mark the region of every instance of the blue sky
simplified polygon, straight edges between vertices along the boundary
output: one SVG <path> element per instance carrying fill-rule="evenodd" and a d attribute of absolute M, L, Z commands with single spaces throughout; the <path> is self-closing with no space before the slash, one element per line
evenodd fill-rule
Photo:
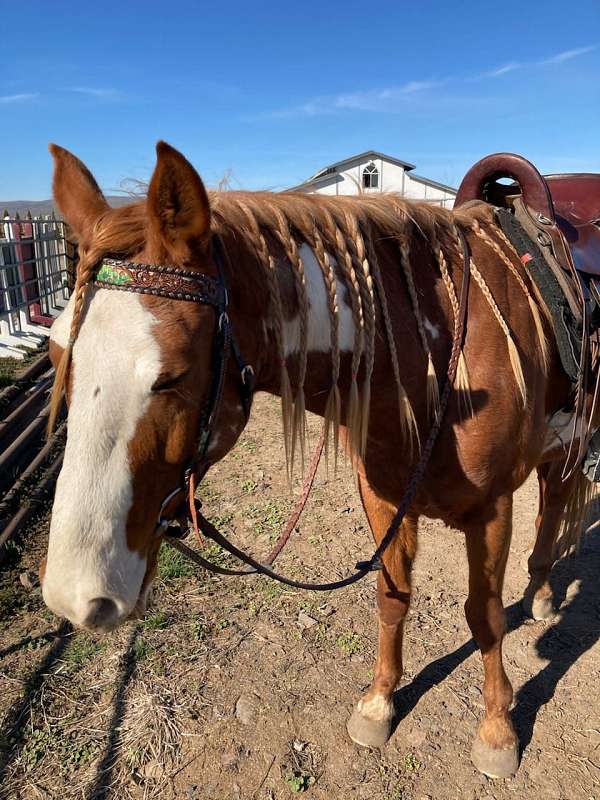
<path fill-rule="evenodd" d="M 117 190 L 124 178 L 147 180 L 153 167 L 155 140 L 164 138 L 186 154 L 210 186 L 229 173 L 232 186 L 279 189 L 300 182 L 322 166 L 361 151 L 374 148 L 416 164 L 418 173 L 455 186 L 472 162 L 491 151 L 508 150 L 523 153 L 545 171 L 600 171 L 600 4 L 597 0 L 500 2 L 357 2 L 350 0 L 288 2 L 165 2 L 126 0 L 93 3 L 37 0 L 22 4 L 5 1 L 1 5 L 2 52 L 0 76 L 0 199 L 41 199 L 50 195 L 51 164 L 46 144 L 52 140 L 72 150 L 86 162 L 108 194 Z"/>

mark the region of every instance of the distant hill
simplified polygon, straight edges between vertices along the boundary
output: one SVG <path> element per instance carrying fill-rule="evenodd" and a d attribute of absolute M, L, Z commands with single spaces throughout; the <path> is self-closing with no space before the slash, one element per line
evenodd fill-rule
<path fill-rule="evenodd" d="M 6 209 L 12 217 L 17 213 L 22 217 L 26 216 L 27 210 L 31 211 L 32 216 L 46 215 L 50 214 L 54 211 L 58 219 L 62 216 L 58 210 L 53 200 L 47 200 L 0 200 L 0 215 L 3 216 Z M 118 207 L 128 204 L 134 199 L 130 196 L 107 196 L 106 198 L 110 205 L 114 207 Z"/>

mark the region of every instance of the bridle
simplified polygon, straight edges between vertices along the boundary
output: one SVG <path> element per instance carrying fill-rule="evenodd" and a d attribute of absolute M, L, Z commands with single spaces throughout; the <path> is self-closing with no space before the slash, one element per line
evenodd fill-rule
<path fill-rule="evenodd" d="M 166 515 L 166 511 L 181 494 L 185 499 L 195 495 L 195 487 L 202 479 L 211 465 L 207 454 L 219 412 L 230 356 L 234 356 L 239 376 L 240 400 L 246 424 L 250 416 L 255 380 L 253 368 L 243 360 L 238 342 L 233 333 L 228 313 L 229 298 L 226 285 L 224 265 L 225 256 L 221 239 L 215 235 L 212 241 L 213 258 L 217 268 L 217 277 L 173 267 L 158 265 L 151 265 L 109 258 L 103 260 L 93 282 L 100 288 L 125 291 L 196 303 L 212 307 L 215 313 L 215 328 L 213 339 L 211 362 L 211 383 L 201 413 L 196 441 L 192 456 L 184 469 L 180 483 L 165 496 L 161 504 L 155 529 L 155 536 L 163 536 L 177 515 Z"/>
<path fill-rule="evenodd" d="M 228 575 L 262 574 L 294 588 L 328 591 L 355 583 L 371 572 L 383 569 L 382 557 L 394 539 L 415 495 L 426 469 L 444 417 L 457 370 L 459 357 L 465 333 L 470 272 L 470 251 L 462 231 L 458 229 L 463 255 L 463 273 L 458 316 L 456 320 L 451 353 L 438 413 L 431 427 L 419 460 L 409 480 L 403 498 L 389 527 L 370 559 L 356 563 L 355 572 L 344 578 L 326 583 L 315 583 L 298 581 L 275 572 L 272 565 L 296 526 L 310 492 L 324 445 L 324 437 L 320 438 L 312 457 L 302 491 L 273 549 L 264 561 L 258 561 L 229 541 L 201 512 L 202 504 L 196 496 L 196 489 L 211 465 L 209 449 L 219 411 L 230 357 L 234 358 L 238 372 L 240 397 L 246 423 L 249 419 L 255 385 L 255 375 L 252 366 L 244 361 L 228 315 L 229 300 L 225 274 L 226 253 L 219 235 L 213 234 L 212 253 L 218 277 L 167 266 L 144 264 L 110 258 L 103 259 L 93 283 L 100 288 L 146 294 L 210 306 L 215 310 L 215 329 L 212 346 L 211 369 L 211 382 L 201 416 L 193 455 L 185 468 L 180 482 L 162 501 L 155 529 L 155 538 L 166 541 L 200 566 L 214 573 Z M 192 526 L 201 542 L 201 532 L 247 566 L 243 569 L 232 569 L 212 563 L 181 541 Z"/>

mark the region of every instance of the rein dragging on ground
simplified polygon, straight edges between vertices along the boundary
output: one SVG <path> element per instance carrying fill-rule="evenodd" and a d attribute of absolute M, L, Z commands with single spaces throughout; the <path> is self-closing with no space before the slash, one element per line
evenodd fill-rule
<path fill-rule="evenodd" d="M 246 565 L 246 569 L 231 569 L 213 564 L 179 539 L 188 531 L 180 522 L 170 523 L 166 526 L 158 519 L 166 542 L 201 567 L 216 574 L 237 576 L 255 574 L 264 575 L 290 587 L 318 591 L 328 591 L 348 586 L 360 580 L 371 572 L 383 569 L 383 555 L 392 543 L 415 497 L 417 490 L 426 470 L 446 412 L 451 390 L 456 377 L 459 358 L 465 334 L 470 276 L 470 254 L 467 242 L 462 231 L 458 229 L 463 255 L 463 273 L 458 313 L 455 323 L 451 352 L 444 386 L 437 415 L 430 431 L 418 463 L 409 481 L 403 498 L 385 535 L 369 560 L 356 562 L 354 573 L 342 579 L 324 583 L 298 581 L 275 572 L 272 565 L 288 540 L 299 519 L 308 498 L 321 456 L 324 444 L 324 434 L 320 439 L 314 452 L 301 495 L 295 505 L 275 546 L 264 562 L 260 562 L 231 543 L 201 512 L 201 503 L 195 498 L 196 480 L 197 474 L 195 469 L 188 469 L 186 477 L 189 508 L 188 513 L 197 537 L 201 542 L 201 534 L 215 542 L 224 550 Z M 218 401 L 212 408 L 211 418 L 218 409 Z M 181 532 L 177 533 L 172 529 L 177 524 Z"/>

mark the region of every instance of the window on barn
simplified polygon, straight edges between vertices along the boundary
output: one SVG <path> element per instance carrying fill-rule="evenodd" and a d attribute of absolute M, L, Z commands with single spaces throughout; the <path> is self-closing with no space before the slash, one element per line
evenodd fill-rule
<path fill-rule="evenodd" d="M 369 189 L 370 188 L 378 188 L 379 184 L 379 173 L 374 163 L 370 162 L 363 171 L 363 188 Z"/>

